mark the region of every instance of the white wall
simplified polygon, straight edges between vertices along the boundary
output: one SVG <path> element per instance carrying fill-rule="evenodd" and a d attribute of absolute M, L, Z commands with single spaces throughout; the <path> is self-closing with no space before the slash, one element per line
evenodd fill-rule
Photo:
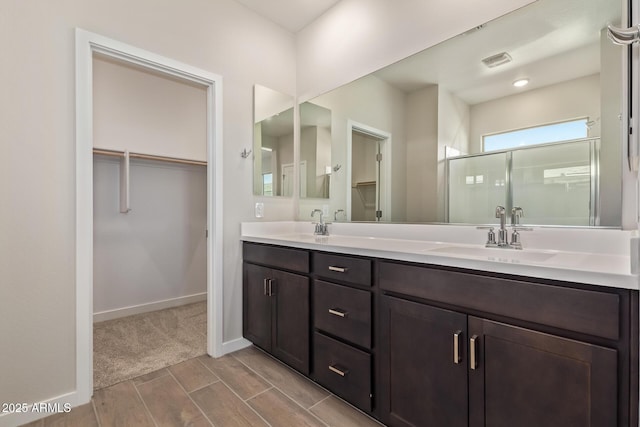
<path fill-rule="evenodd" d="M 100 148 L 197 160 L 206 161 L 206 127 L 207 97 L 206 88 L 114 61 L 94 56 L 93 64 L 94 136 L 94 146 Z"/>
<path fill-rule="evenodd" d="M 406 128 L 406 186 L 407 222 L 433 222 L 437 220 L 437 163 L 438 141 L 438 86 L 434 85 L 407 95 L 405 124 Z"/>
<path fill-rule="evenodd" d="M 437 222 L 444 222 L 446 219 L 446 167 L 445 163 L 446 155 L 446 147 L 452 147 L 463 153 L 469 152 L 470 114 L 470 108 L 466 103 L 445 89 L 441 85 L 438 88 L 438 109 L 437 166 Z"/>
<path fill-rule="evenodd" d="M 38 402 L 75 390 L 75 89 L 74 28 L 79 27 L 223 76 L 224 164 L 224 340 L 241 337 L 241 252 L 239 221 L 253 219 L 253 201 L 265 201 L 265 220 L 292 219 L 293 201 L 261 199 L 252 197 L 252 161 L 239 156 L 242 149 L 252 147 L 253 85 L 258 83 L 286 93 L 296 93 L 294 36 L 231 0 L 186 0 L 178 2 L 160 2 L 149 0 L 115 0 L 107 2 L 94 0 L 34 1 L 7 0 L 0 2 L 0 48 L 5 59 L 0 71 L 0 119 L 2 154 L 0 158 L 0 195 L 4 208 L 0 210 L 0 284 L 0 335 L 3 339 L 0 354 L 0 402 Z"/>
<path fill-rule="evenodd" d="M 112 318 L 120 316 L 124 308 L 143 305 L 205 293 L 207 281 L 206 240 L 205 231 L 207 227 L 206 166 L 189 166 L 132 159 L 130 170 L 131 211 L 126 214 L 121 213 L 119 207 L 119 186 L 120 160 L 97 155 L 94 164 L 94 313 L 112 312 L 116 313 L 102 313 Z"/>

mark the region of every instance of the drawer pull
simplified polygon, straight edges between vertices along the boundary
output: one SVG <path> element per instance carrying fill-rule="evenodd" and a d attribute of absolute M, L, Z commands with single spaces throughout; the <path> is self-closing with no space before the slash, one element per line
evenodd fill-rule
<path fill-rule="evenodd" d="M 328 309 L 328 312 L 333 315 L 343 318 L 347 317 L 348 312 L 346 312 L 338 308 L 334 308 L 336 309 Z"/>
<path fill-rule="evenodd" d="M 265 296 L 268 296 L 268 283 L 269 279 L 268 278 L 264 278 L 263 281 L 263 288 L 264 286 L 263 292 Z"/>
<path fill-rule="evenodd" d="M 459 330 L 454 333 L 453 338 L 453 360 L 454 364 L 459 364 L 461 360 L 460 353 L 460 337 L 463 331 Z"/>
<path fill-rule="evenodd" d="M 328 367 L 330 371 L 331 371 L 343 377 L 345 377 L 348 373 L 349 371 L 346 369 L 337 366 L 340 366 L 338 365 L 329 365 Z"/>
<path fill-rule="evenodd" d="M 469 351 L 470 369 L 473 370 L 477 369 L 477 349 L 476 342 L 478 337 L 477 335 L 473 335 L 470 339 L 470 349 Z"/>
<path fill-rule="evenodd" d="M 346 267 L 330 266 L 328 266 L 328 268 L 330 271 L 344 273 L 348 270 Z"/>

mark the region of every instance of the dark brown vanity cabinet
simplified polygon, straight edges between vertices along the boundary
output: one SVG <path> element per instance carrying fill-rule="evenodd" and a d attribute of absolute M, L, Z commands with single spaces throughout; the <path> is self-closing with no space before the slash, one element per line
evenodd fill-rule
<path fill-rule="evenodd" d="M 313 273 L 315 277 L 313 285 L 313 361 L 312 378 L 336 394 L 363 410 L 372 411 L 372 371 L 373 367 L 372 346 L 372 306 L 371 277 L 372 261 L 367 259 L 320 253 L 313 253 Z"/>
<path fill-rule="evenodd" d="M 636 427 L 638 423 L 638 291 L 611 288 L 414 263 L 369 258 L 250 243 L 244 243 L 244 336 L 344 399 L 390 426 L 553 427 Z"/>
<path fill-rule="evenodd" d="M 630 407 L 629 389 L 637 388 L 637 378 L 631 380 L 629 374 L 637 358 L 631 357 L 628 346 L 630 337 L 628 310 L 630 305 L 629 292 L 602 292 L 521 281 L 418 266 L 380 262 L 379 281 L 382 293 L 380 307 L 380 416 L 389 426 L 415 426 L 436 425 L 459 426 L 627 426 L 635 404 Z"/>
<path fill-rule="evenodd" d="M 284 362 L 303 373 L 309 374 L 310 360 L 310 338 L 309 334 L 310 312 L 310 278 L 306 275 L 309 271 L 309 253 L 305 251 L 262 245 L 244 243 L 243 282 L 243 335 L 256 345 L 271 353 Z M 282 270 L 287 269 L 300 272 L 298 273 Z"/>

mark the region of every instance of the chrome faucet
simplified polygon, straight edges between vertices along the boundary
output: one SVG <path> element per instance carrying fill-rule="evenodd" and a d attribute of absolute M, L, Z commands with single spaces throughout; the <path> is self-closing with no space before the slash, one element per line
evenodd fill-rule
<path fill-rule="evenodd" d="M 495 217 L 500 219 L 500 227 L 498 233 L 497 246 L 502 247 L 508 246 L 508 232 L 506 228 L 506 212 L 503 206 L 497 205 L 495 212 Z"/>
<path fill-rule="evenodd" d="M 328 236 L 329 234 L 328 229 L 328 225 L 331 223 L 327 223 L 323 221 L 323 214 L 322 210 L 318 209 L 314 209 L 311 213 L 311 215 L 312 219 L 315 214 L 315 213 L 319 213 L 319 222 L 315 223 L 315 228 L 314 235 L 319 235 Z"/>
<path fill-rule="evenodd" d="M 506 227 L 506 211 L 503 206 L 497 205 L 495 211 L 495 216 L 500 219 L 500 225 L 496 236 L 493 226 L 488 227 L 484 226 L 476 228 L 481 229 L 489 229 L 488 236 L 485 246 L 489 248 L 517 249 L 522 250 L 522 244 L 520 240 L 520 231 L 531 231 L 532 228 L 519 226 L 519 219 L 524 216 L 524 212 L 522 208 L 518 207 L 513 207 L 511 211 L 511 225 L 512 231 L 511 242 L 508 238 L 508 231 Z"/>

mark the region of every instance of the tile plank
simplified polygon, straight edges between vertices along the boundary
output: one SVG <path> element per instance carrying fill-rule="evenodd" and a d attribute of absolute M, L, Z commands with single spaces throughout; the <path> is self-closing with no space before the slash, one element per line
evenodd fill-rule
<path fill-rule="evenodd" d="M 43 427 L 44 423 L 44 419 L 38 419 L 40 420 L 33 421 L 29 423 L 21 425 L 20 427 Z"/>
<path fill-rule="evenodd" d="M 158 427 L 165 426 L 179 426 L 210 425 L 203 414 L 199 409 L 191 400 L 175 379 L 170 376 L 163 376 L 154 380 L 140 385 L 137 388 L 152 417 Z"/>
<path fill-rule="evenodd" d="M 249 347 L 231 354 L 234 357 L 255 371 L 289 397 L 307 409 L 329 396 L 330 393 L 320 387 L 311 381 L 287 366 L 254 347 Z"/>
<path fill-rule="evenodd" d="M 229 355 L 218 358 L 213 358 L 206 355 L 199 358 L 200 361 L 223 381 L 236 393 L 244 400 L 253 396 L 272 387 L 258 375 L 242 363 L 235 358 Z"/>
<path fill-rule="evenodd" d="M 111 426 L 127 426 L 154 427 L 154 423 L 143 404 L 136 390 L 132 381 L 126 381 L 103 389 L 97 390 L 94 395 L 95 408 L 99 423 L 102 427 Z"/>
<path fill-rule="evenodd" d="M 188 393 L 220 380 L 219 378 L 208 369 L 197 359 L 191 359 L 168 368 L 171 373 L 184 388 Z"/>
<path fill-rule="evenodd" d="M 223 382 L 217 382 L 206 387 L 200 389 L 190 394 L 192 398 L 213 424 L 217 426 L 239 427 L 268 426 L 251 408 L 229 389 Z"/>
<path fill-rule="evenodd" d="M 331 396 L 311 408 L 310 411 L 327 424 L 332 427 L 382 427 L 383 425 L 338 398 L 334 396 Z"/>
<path fill-rule="evenodd" d="M 271 389 L 252 398 L 248 402 L 272 427 L 289 427 L 293 426 L 300 427 L 326 427 L 325 424 L 316 418 L 303 408 L 290 399 L 277 389 Z"/>
<path fill-rule="evenodd" d="M 73 408 L 67 413 L 62 413 L 51 415 L 44 420 L 44 427 L 73 427 L 77 426 L 88 427 L 97 427 L 99 426 L 96 415 L 93 408 L 93 405 L 90 401 L 90 403 Z"/>

